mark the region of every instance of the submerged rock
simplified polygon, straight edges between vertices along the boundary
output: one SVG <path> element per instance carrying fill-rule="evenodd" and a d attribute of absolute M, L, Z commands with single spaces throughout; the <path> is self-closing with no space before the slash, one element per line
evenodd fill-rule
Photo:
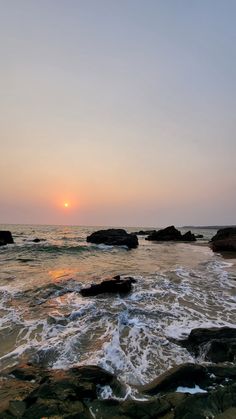
<path fill-rule="evenodd" d="M 119 275 L 110 280 L 105 280 L 103 281 L 99 284 L 93 284 L 88 288 L 81 289 L 80 292 L 82 296 L 95 296 L 100 294 L 109 293 L 118 293 L 123 294 L 128 293 L 130 292 L 132 288 L 132 284 L 136 282 L 135 278 L 130 277 L 123 279 L 121 279 Z"/>
<path fill-rule="evenodd" d="M 31 240 L 29 240 L 35 243 L 40 243 L 38 242 L 46 241 L 46 239 L 42 239 L 36 238 Z"/>
<path fill-rule="evenodd" d="M 196 239 L 194 235 L 189 231 L 182 235 L 180 231 L 178 230 L 173 226 L 170 226 L 163 229 L 156 231 L 155 231 L 149 235 L 146 239 L 146 240 L 155 241 L 195 241 Z"/>
<path fill-rule="evenodd" d="M 87 238 L 87 242 L 89 242 L 97 244 L 114 245 L 121 246 L 126 246 L 130 249 L 132 248 L 136 248 L 138 245 L 138 239 L 136 235 L 127 233 L 124 229 L 108 229 L 106 230 L 100 230 L 93 233 L 89 236 Z"/>
<path fill-rule="evenodd" d="M 236 227 L 228 227 L 230 228 L 226 228 L 218 230 L 216 235 L 211 239 L 210 244 L 213 251 L 226 251 L 235 252 L 236 250 Z"/>
<path fill-rule="evenodd" d="M 13 234 L 9 231 L 2 230 L 1 232 L 0 230 L 0 246 L 6 245 L 9 244 L 13 244 L 14 242 L 12 235 Z"/>
<path fill-rule="evenodd" d="M 199 356 L 200 354 L 204 356 L 205 360 L 217 363 L 218 362 L 227 362 L 225 361 L 233 362 L 236 358 L 236 328 L 223 327 L 221 328 L 199 328 L 193 329 L 187 339 L 178 342 L 187 349 L 191 353 L 195 356 Z"/>

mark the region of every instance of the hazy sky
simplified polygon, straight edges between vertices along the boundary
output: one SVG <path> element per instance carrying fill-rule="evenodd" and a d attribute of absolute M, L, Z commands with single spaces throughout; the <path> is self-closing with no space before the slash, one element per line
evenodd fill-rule
<path fill-rule="evenodd" d="M 164 226 L 170 224 L 236 224 L 236 24 L 236 0 L 0 0 L 0 134 L 1 154 L 0 177 L 0 223 L 41 223 L 89 225 Z M 63 208 L 65 201 L 69 204 L 68 208 Z"/>

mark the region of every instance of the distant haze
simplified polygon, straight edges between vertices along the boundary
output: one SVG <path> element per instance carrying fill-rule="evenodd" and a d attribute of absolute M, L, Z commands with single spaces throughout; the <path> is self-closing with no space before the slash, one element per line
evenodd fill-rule
<path fill-rule="evenodd" d="M 236 0 L 93 0 L 2 0 L 0 4 L 0 135 L 1 153 L 0 176 L 0 223 L 29 223 L 95 225 L 162 226 L 169 224 L 184 225 L 236 224 L 236 171 L 235 167 L 236 145 L 236 24 Z"/>

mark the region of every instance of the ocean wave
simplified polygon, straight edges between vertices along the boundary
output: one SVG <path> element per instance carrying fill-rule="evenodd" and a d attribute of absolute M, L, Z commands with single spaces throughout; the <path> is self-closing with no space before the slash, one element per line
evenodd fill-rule
<path fill-rule="evenodd" d="M 85 251 L 89 251 L 89 247 L 87 246 L 80 246 L 82 245 L 76 246 L 69 246 L 53 245 L 47 244 L 49 245 L 44 245 L 32 246 L 33 250 L 34 251 L 38 252 L 55 253 L 76 253 Z"/>
<path fill-rule="evenodd" d="M 6 252 L 17 252 L 28 251 L 31 253 L 77 253 L 91 250 L 91 246 L 83 245 L 68 246 L 64 245 L 60 245 L 44 243 L 27 243 L 23 244 L 16 244 L 4 246 L 5 253 Z"/>

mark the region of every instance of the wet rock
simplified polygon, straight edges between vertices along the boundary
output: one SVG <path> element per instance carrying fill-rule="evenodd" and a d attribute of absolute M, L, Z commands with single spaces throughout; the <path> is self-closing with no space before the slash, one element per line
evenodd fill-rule
<path fill-rule="evenodd" d="M 204 238 L 205 237 L 201 234 L 197 234 L 196 236 L 195 234 L 195 238 L 198 239 Z"/>
<path fill-rule="evenodd" d="M 184 347 L 195 356 L 204 355 L 206 360 L 214 362 L 224 362 L 226 361 L 233 362 L 236 357 L 236 328 L 223 327 L 221 328 L 199 328 L 193 329 L 187 339 L 178 342 Z"/>
<path fill-rule="evenodd" d="M 172 368 L 163 374 L 158 377 L 150 383 L 146 385 L 142 386 L 138 388 L 140 392 L 150 395 L 154 395 L 160 393 L 172 391 L 176 390 L 176 388 L 180 386 L 189 387 L 194 387 L 196 384 L 203 388 L 207 386 L 209 382 L 207 374 L 207 371 L 205 367 L 197 364 L 186 363 Z"/>
<path fill-rule="evenodd" d="M 138 239 L 136 235 L 127 233 L 125 230 L 121 229 L 109 229 L 105 230 L 100 230 L 93 233 L 89 236 L 87 238 L 87 242 L 89 242 L 97 244 L 114 245 L 121 246 L 126 246 L 130 249 L 132 248 L 136 248 L 138 245 Z"/>
<path fill-rule="evenodd" d="M 99 284 L 93 284 L 88 288 L 84 288 L 80 290 L 80 294 L 83 296 L 95 296 L 100 294 L 109 293 L 116 293 L 125 294 L 130 292 L 132 288 L 132 284 L 137 282 L 134 278 L 130 277 L 123 279 L 121 279 L 119 275 L 112 279 L 103 281 Z"/>
<path fill-rule="evenodd" d="M 24 401 L 27 396 L 39 385 L 30 381 L 22 381 L 11 376 L 8 377 L 0 377 L 0 418 L 5 419 L 15 417 L 22 417 L 24 410 L 26 406 Z M 16 415 L 16 411 L 19 413 Z"/>
<path fill-rule="evenodd" d="M 122 413 L 131 418 L 146 418 L 144 417 L 154 418 L 159 417 L 163 415 L 168 412 L 171 408 L 170 404 L 167 400 L 159 398 L 160 399 L 143 401 L 132 400 L 128 400 L 123 402 L 120 409 Z"/>
<path fill-rule="evenodd" d="M 212 364 L 207 366 L 208 375 L 210 376 L 213 385 L 217 384 L 224 384 L 230 381 L 231 382 L 236 381 L 236 365 L 228 365 L 230 364 L 222 365 L 216 365 Z"/>
<path fill-rule="evenodd" d="M 148 395 L 148 399 L 144 400 L 130 399 L 124 399 L 127 394 L 127 388 L 113 375 L 96 366 L 84 366 L 71 368 L 67 370 L 48 370 L 34 365 L 24 365 L 8 370 L 5 375 L 0 376 L 0 419 L 40 419 L 44 418 L 65 419 L 114 419 L 152 419 L 156 418 L 169 419 L 201 419 L 211 418 L 232 419 L 236 409 L 236 366 L 222 366 L 212 365 L 204 367 L 193 364 L 184 364 L 172 369 L 146 386 L 139 387 L 143 392 Z M 197 383 L 201 387 L 208 380 L 208 393 L 191 395 L 175 392 L 176 385 L 191 386 Z M 111 398 L 105 400 L 100 398 L 101 393 L 99 389 L 109 386 L 111 390 Z M 160 391 L 161 395 L 157 395 Z"/>
<path fill-rule="evenodd" d="M 230 407 L 230 408 L 225 410 L 224 412 L 219 414 L 219 415 L 216 416 L 216 419 L 235 419 L 236 417 L 236 407 Z"/>
<path fill-rule="evenodd" d="M 2 230 L 1 232 L 0 230 L 0 246 L 6 245 L 9 244 L 13 244 L 14 242 L 12 235 L 13 234 L 9 231 Z"/>
<path fill-rule="evenodd" d="M 137 400 L 132 400 L 118 401 L 113 399 L 103 400 L 96 400 L 89 404 L 90 409 L 96 416 L 96 418 L 105 419 L 113 419 L 117 418 L 121 419 L 136 418 L 134 419 L 149 418 L 158 418 L 163 416 L 163 415 L 171 410 L 171 405 L 168 401 L 164 399 L 144 400 L 143 401 Z"/>
<path fill-rule="evenodd" d="M 22 401 L 18 400 L 12 400 L 14 401 L 10 401 L 9 406 L 9 412 L 15 417 L 21 417 L 24 413 L 26 409 L 26 403 Z"/>
<path fill-rule="evenodd" d="M 29 363 L 28 364 L 24 364 L 18 367 L 8 370 L 8 373 L 13 377 L 18 380 L 22 381 L 37 382 L 35 381 L 40 382 L 45 373 L 43 369 L 39 367 L 35 367 L 35 366 Z"/>
<path fill-rule="evenodd" d="M 234 362 L 236 359 L 236 339 L 222 339 L 220 340 L 212 340 L 209 345 L 208 349 L 205 356 L 205 359 L 215 363 L 224 362 Z"/>
<path fill-rule="evenodd" d="M 180 231 L 178 230 L 173 226 L 172 226 L 167 227 L 167 228 L 156 231 L 155 231 L 149 235 L 146 239 L 146 240 L 155 241 L 194 241 L 196 240 L 194 234 L 192 234 L 190 230 L 186 233 L 182 235 Z"/>
<path fill-rule="evenodd" d="M 235 252 L 236 250 L 236 227 L 228 227 L 230 228 L 226 228 L 218 230 L 216 235 L 211 239 L 210 244 L 213 251 L 224 251 Z"/>
<path fill-rule="evenodd" d="M 31 240 L 31 241 L 35 243 L 39 243 L 40 242 L 45 241 L 47 240 L 43 239 L 36 238 Z"/>
<path fill-rule="evenodd" d="M 218 415 L 223 415 L 225 412 L 225 416 L 222 418 L 226 417 L 226 412 L 230 409 L 235 411 L 236 403 L 236 383 L 223 387 L 218 387 L 217 389 L 205 394 L 198 394 L 192 395 L 187 398 L 176 408 L 175 413 L 175 419 L 199 419 L 214 418 L 218 418 Z"/>
<path fill-rule="evenodd" d="M 78 418 L 90 419 L 93 417 L 86 405 L 87 402 L 97 399 L 98 387 L 105 386 L 110 386 L 115 397 L 124 397 L 127 388 L 115 378 L 115 376 L 96 366 L 91 366 L 75 367 L 68 370 L 46 370 L 40 367 L 29 365 L 24 365 L 9 371 L 2 379 L 4 384 L 0 387 L 0 418 L 14 417 L 28 419 L 39 419 L 43 417 Z"/>

